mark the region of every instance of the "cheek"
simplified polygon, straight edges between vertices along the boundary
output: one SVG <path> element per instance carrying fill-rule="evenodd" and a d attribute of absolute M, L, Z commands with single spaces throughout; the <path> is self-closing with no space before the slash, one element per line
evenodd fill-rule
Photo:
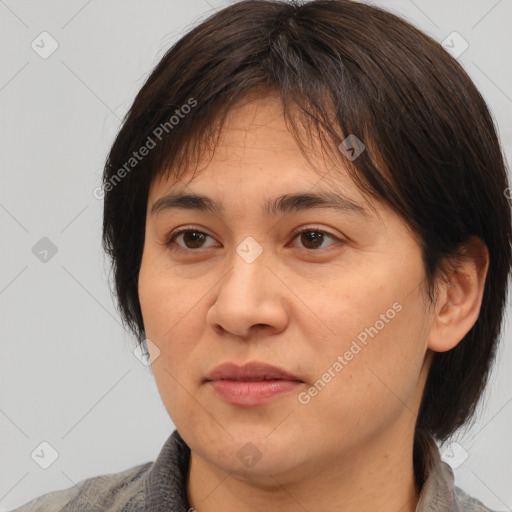
<path fill-rule="evenodd" d="M 200 338 L 197 333 L 192 332 L 196 327 L 197 323 L 190 318 L 194 311 L 186 306 L 186 300 L 177 300 L 176 290 L 170 290 L 168 285 L 156 276 L 150 276 L 146 274 L 141 277 L 139 287 L 139 294 L 145 329 L 146 337 L 159 348 L 158 356 L 152 361 L 152 370 L 157 388 L 169 416 L 175 425 L 180 428 L 184 422 L 200 423 L 203 412 L 198 408 L 196 402 L 190 400 L 191 382 L 196 376 L 194 362 L 196 358 L 194 340 Z"/>
<path fill-rule="evenodd" d="M 191 281 L 189 287 L 180 279 L 169 274 L 169 269 L 163 268 L 161 258 L 153 257 L 149 253 L 144 255 L 142 260 L 138 283 L 138 294 L 147 338 L 151 339 L 163 352 L 166 347 L 168 339 L 177 339 L 175 332 L 187 325 L 187 316 L 193 314 L 193 306 L 197 299 L 194 295 L 194 285 Z"/>
<path fill-rule="evenodd" d="M 313 329 L 309 327 L 308 360 L 315 361 L 309 408 L 318 410 L 318 417 L 322 416 L 320 409 L 331 410 L 336 418 L 332 426 L 340 421 L 355 428 L 368 417 L 380 416 L 383 422 L 389 420 L 416 399 L 420 376 L 426 351 L 427 333 L 424 324 L 426 317 L 424 298 L 418 288 L 411 290 L 411 282 L 420 281 L 422 269 L 420 264 L 413 268 L 404 268 L 402 273 L 396 268 L 379 269 L 374 268 L 344 281 L 341 287 L 339 282 L 323 292 L 323 299 L 313 303 L 325 327 L 321 331 L 330 332 L 328 336 L 313 336 Z M 308 396 L 303 396 L 304 401 L 308 401 Z"/>
<path fill-rule="evenodd" d="M 359 316 L 357 322 L 344 322 L 342 318 L 338 321 L 339 331 L 347 334 L 331 339 L 331 344 L 317 347 L 318 360 L 323 362 L 323 366 L 317 368 L 316 379 L 307 392 L 314 395 L 306 407 L 310 409 L 310 417 L 325 418 L 323 411 L 330 410 L 328 422 L 332 422 L 332 428 L 340 428 L 361 433 L 390 424 L 399 416 L 404 413 L 414 419 L 415 402 L 422 387 L 420 379 L 426 348 L 426 334 L 422 328 L 421 303 L 417 303 L 409 297 L 405 303 L 391 302 L 391 308 L 385 301 L 370 309 L 364 320 Z M 303 403 L 309 398 L 303 396 Z"/>
<path fill-rule="evenodd" d="M 190 405 L 186 390 L 191 387 L 191 383 L 200 378 L 197 368 L 197 362 L 200 356 L 197 352 L 201 333 L 204 329 L 204 324 L 198 320 L 203 305 L 200 299 L 204 294 L 199 284 L 191 281 L 187 284 L 177 276 L 170 278 L 157 260 L 153 261 L 147 256 L 142 262 L 139 275 L 138 290 L 146 337 L 157 347 L 158 355 L 153 361 L 152 368 L 156 383 L 168 412 L 173 416 L 181 409 L 187 410 L 188 414 L 193 414 L 193 409 L 187 409 Z"/>

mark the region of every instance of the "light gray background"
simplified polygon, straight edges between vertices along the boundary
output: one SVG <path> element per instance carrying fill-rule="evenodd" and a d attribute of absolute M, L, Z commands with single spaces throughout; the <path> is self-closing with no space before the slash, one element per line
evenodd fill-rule
<path fill-rule="evenodd" d="M 109 292 L 107 260 L 100 247 L 102 204 L 92 193 L 100 184 L 103 161 L 124 115 L 145 78 L 169 46 L 203 17 L 229 2 L 197 0 L 178 1 L 64 0 L 43 1 L 0 0 L 0 43 L 1 165 L 0 214 L 1 236 L 0 297 L 1 327 L 0 388 L 0 511 L 12 509 L 41 494 L 71 486 L 83 478 L 122 470 L 154 459 L 173 428 L 148 368 L 133 354 L 135 343 L 123 331 Z M 508 157 L 512 162 L 512 73 L 510 64 L 512 1 L 390 0 L 378 3 L 400 13 L 440 42 L 456 30 L 470 45 L 459 58 L 487 100 L 495 116 Z M 445 456 L 454 464 L 457 484 L 496 510 L 512 509 L 512 351 L 509 308 L 498 362 L 487 395 L 489 399 L 476 424 Z M 49 469 L 42 469 L 30 456 L 46 440 L 59 454 Z M 30 45 L 45 30 L 59 43 L 56 51 L 44 60 Z M 44 236 L 57 246 L 57 253 L 44 263 L 33 254 L 32 247 Z"/>

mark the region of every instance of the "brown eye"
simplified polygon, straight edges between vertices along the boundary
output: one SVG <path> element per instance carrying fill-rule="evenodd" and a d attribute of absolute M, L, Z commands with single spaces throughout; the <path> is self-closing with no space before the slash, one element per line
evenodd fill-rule
<path fill-rule="evenodd" d="M 204 242 L 206 235 L 203 233 L 195 231 L 189 231 L 183 233 L 183 240 L 188 248 L 197 248 L 201 247 Z"/>
<path fill-rule="evenodd" d="M 212 238 L 207 234 L 197 230 L 187 229 L 183 229 L 171 235 L 166 244 L 168 247 L 173 248 L 173 246 L 177 246 L 177 250 L 184 250 L 191 249 L 189 250 L 199 249 L 203 248 L 205 240 L 208 238 Z M 177 244 L 176 240 L 181 237 L 182 239 L 182 244 Z"/>
<path fill-rule="evenodd" d="M 317 229 L 310 228 L 306 228 L 296 232 L 294 236 L 294 240 L 299 238 L 303 248 L 307 250 L 312 250 L 323 249 L 322 245 L 325 241 L 326 237 L 335 240 L 333 241 L 343 242 L 333 235 L 321 230 Z"/>
<path fill-rule="evenodd" d="M 305 232 L 302 232 L 300 236 L 302 241 L 307 249 L 316 249 L 322 245 L 324 238 L 324 234 L 318 231 L 309 231 Z"/>

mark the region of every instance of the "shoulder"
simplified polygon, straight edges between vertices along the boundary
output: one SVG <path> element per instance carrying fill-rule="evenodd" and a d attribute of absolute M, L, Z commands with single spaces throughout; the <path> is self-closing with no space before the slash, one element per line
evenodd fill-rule
<path fill-rule="evenodd" d="M 479 500 L 469 495 L 459 487 L 454 487 L 454 494 L 460 511 L 465 512 L 496 512 L 486 506 Z"/>
<path fill-rule="evenodd" d="M 471 496 L 455 485 L 455 477 L 452 467 L 442 459 L 440 450 L 434 438 L 427 432 L 419 431 L 415 440 L 416 460 L 419 470 L 417 474 L 423 483 L 416 512 L 496 512 L 477 499 Z"/>
<path fill-rule="evenodd" d="M 68 488 L 47 493 L 39 496 L 10 512 L 70 512 L 105 511 L 112 512 L 138 510 L 144 499 L 144 491 L 145 479 L 153 463 L 148 462 L 120 472 L 101 475 L 81 480 L 75 486 Z"/>

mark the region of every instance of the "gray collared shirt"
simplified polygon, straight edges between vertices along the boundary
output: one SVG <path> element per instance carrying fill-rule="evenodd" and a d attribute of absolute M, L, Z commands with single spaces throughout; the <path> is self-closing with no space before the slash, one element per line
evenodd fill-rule
<path fill-rule="evenodd" d="M 190 450 L 176 429 L 166 441 L 155 461 L 139 465 L 115 474 L 106 474 L 82 480 L 73 487 L 48 493 L 38 497 L 11 512 L 13 512 L 137 512 L 187 512 L 192 510 L 187 500 L 186 483 L 190 454 Z M 443 462 L 434 440 L 429 438 L 422 445 L 421 461 L 424 479 L 416 512 L 494 512 L 476 499 L 471 497 L 454 485 L 454 476 L 451 467 Z"/>

